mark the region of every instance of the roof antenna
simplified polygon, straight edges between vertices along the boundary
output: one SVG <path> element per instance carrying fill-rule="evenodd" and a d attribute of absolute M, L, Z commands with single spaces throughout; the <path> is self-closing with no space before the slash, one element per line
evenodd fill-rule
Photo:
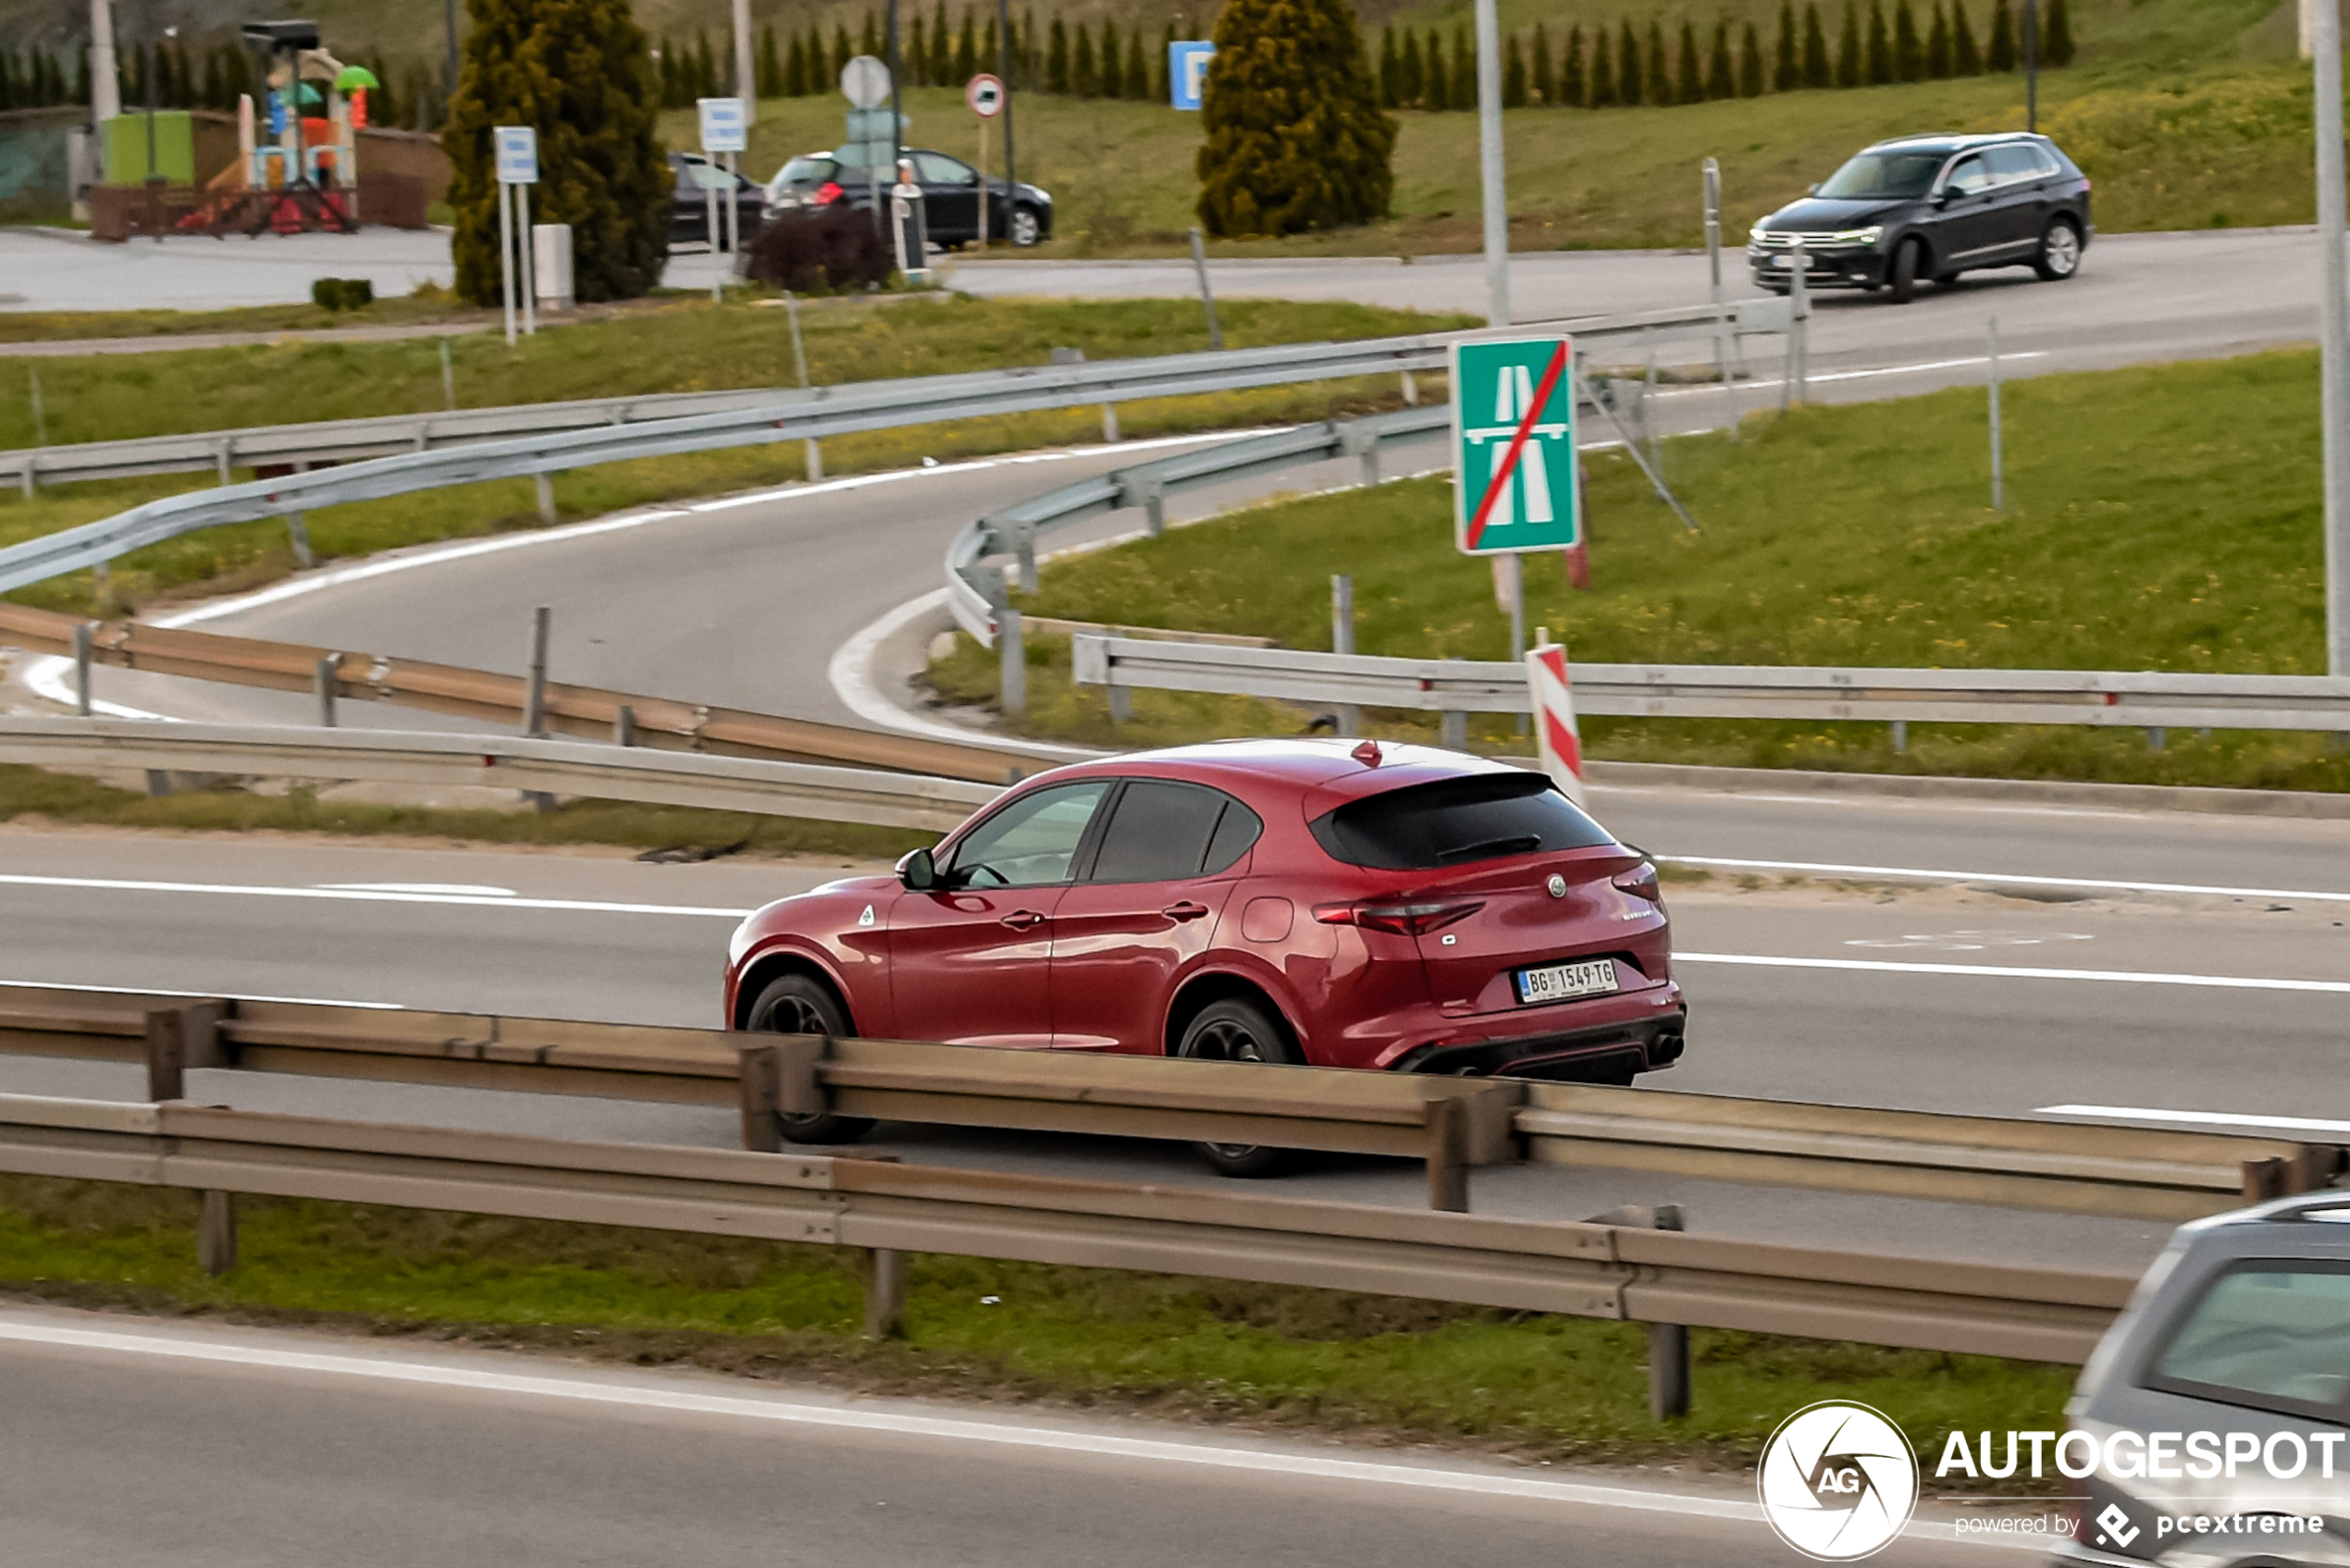
<path fill-rule="evenodd" d="M 1376 740 L 1366 739 L 1352 749 L 1350 755 L 1367 767 L 1374 768 L 1379 765 L 1383 756 Z"/>

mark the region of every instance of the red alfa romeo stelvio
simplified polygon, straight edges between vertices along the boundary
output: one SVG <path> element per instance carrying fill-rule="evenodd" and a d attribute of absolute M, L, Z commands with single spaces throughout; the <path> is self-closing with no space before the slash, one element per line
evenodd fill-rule
<path fill-rule="evenodd" d="M 1378 743 L 1305 739 L 1222 741 L 1066 766 L 1025 780 L 930 850 L 909 853 L 891 874 L 847 879 L 764 907 L 742 923 L 730 943 L 725 1014 L 735 1029 L 1464 1075 L 1496 1074 L 1619 1084 L 1674 1062 L 1683 1049 L 1687 1007 L 1671 974 L 1668 922 L 1655 867 L 1572 804 L 1543 774 L 1453 752 Z M 871 1124 L 828 1114 L 786 1120 L 786 1135 L 807 1142 L 846 1142 Z M 1254 1157 L 1221 1160 L 1210 1160 L 1252 1174 Z"/>

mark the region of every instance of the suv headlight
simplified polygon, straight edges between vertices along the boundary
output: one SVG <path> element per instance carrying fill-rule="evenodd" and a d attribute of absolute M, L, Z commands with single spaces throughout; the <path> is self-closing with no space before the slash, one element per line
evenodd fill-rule
<path fill-rule="evenodd" d="M 1837 232 L 1831 236 L 1831 242 L 1837 244 L 1873 247 L 1878 243 L 1884 233 L 1882 226 L 1873 226 L 1867 228 Z"/>

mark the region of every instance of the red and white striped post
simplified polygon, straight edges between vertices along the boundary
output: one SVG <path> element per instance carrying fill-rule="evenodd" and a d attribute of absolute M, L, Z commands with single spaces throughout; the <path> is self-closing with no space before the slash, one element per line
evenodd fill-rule
<path fill-rule="evenodd" d="M 1582 807 L 1586 802 L 1582 753 L 1573 703 L 1566 651 L 1561 644 L 1544 643 L 1527 652 L 1526 664 L 1541 768 L 1571 800 Z"/>

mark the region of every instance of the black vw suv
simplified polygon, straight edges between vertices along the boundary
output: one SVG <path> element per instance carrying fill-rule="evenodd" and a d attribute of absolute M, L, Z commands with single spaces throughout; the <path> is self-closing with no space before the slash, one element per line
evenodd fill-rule
<path fill-rule="evenodd" d="M 1806 198 L 1780 208 L 1753 226 L 1747 253 L 1756 283 L 1784 294 L 1790 288 L 1792 253 L 1799 238 L 1807 259 L 1806 286 L 1885 290 L 1897 303 L 1911 300 L 1921 278 L 1948 285 L 1964 270 L 2029 265 L 2046 280 L 2072 277 L 2092 235 L 2089 179 L 2049 139 L 2036 134 L 1909 136 L 1876 143 L 1853 156 Z"/>

